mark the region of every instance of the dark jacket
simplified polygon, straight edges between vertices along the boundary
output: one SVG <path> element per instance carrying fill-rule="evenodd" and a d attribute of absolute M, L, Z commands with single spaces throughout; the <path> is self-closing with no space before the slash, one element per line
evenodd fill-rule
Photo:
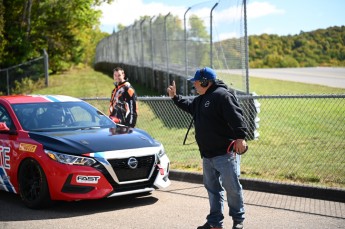
<path fill-rule="evenodd" d="M 174 103 L 180 108 L 193 116 L 195 128 L 195 137 L 202 157 L 210 158 L 216 156 L 222 155 L 226 153 L 228 147 L 232 140 L 239 139 L 245 139 L 246 135 L 247 127 L 243 116 L 243 112 L 238 103 L 237 99 L 233 94 L 229 92 L 227 86 L 222 81 L 218 80 L 206 91 L 205 95 L 200 95 L 191 100 L 185 99 L 180 95 L 173 98 Z"/>

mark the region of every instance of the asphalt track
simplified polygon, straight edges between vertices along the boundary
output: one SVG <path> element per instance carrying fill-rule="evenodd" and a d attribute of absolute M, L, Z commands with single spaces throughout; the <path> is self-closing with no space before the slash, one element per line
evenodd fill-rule
<path fill-rule="evenodd" d="M 345 88 L 345 68 L 337 67 L 314 67 L 312 68 L 281 68 L 259 69 L 249 69 L 249 76 L 254 77 L 274 79 L 288 81 L 298 82 L 311 84 L 315 84 L 337 88 Z M 219 70 L 222 72 L 226 72 L 234 74 L 242 74 L 242 70 Z"/>
<path fill-rule="evenodd" d="M 0 191 L 0 229 L 45 229 L 56 228 L 67 229 L 72 228 L 81 229 L 90 228 L 105 229 L 109 228 L 116 229 L 128 228 L 135 229 L 172 229 L 176 228 L 193 229 L 205 222 L 205 217 L 208 212 L 208 199 L 205 189 L 201 184 L 193 183 L 187 183 L 173 180 L 172 185 L 163 191 L 156 190 L 150 196 L 136 197 L 117 197 L 99 200 L 72 202 L 61 202 L 46 210 L 32 210 L 23 206 L 18 196 Z M 289 196 L 244 190 L 246 214 L 245 229 L 266 229 L 270 228 L 277 229 L 303 228 L 304 229 L 345 228 L 345 203 L 336 202 Z M 225 227 L 230 229 L 232 222 L 227 216 L 225 220 Z M 226 213 L 229 208 L 225 207 Z"/>

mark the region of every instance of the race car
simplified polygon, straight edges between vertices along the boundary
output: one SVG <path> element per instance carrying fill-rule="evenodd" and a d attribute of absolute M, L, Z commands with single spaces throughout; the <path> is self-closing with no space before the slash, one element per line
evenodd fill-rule
<path fill-rule="evenodd" d="M 0 96 L 0 190 L 19 194 L 23 202 L 27 207 L 35 209 L 47 207 L 56 201 L 70 201 L 92 199 L 98 199 L 131 194 L 150 194 L 154 189 L 165 188 L 170 185 L 169 174 L 169 168 L 170 162 L 162 144 L 153 138 L 146 132 L 137 128 L 132 128 L 114 123 L 109 117 L 88 103 L 80 99 L 62 95 L 16 95 L 12 96 Z"/>

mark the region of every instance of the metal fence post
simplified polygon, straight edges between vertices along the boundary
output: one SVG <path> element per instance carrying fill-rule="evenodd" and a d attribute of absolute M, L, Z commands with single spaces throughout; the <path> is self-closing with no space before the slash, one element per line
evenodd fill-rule
<path fill-rule="evenodd" d="M 164 26 L 165 24 L 164 30 L 165 34 L 166 50 L 166 55 L 167 71 L 167 82 L 166 86 L 169 86 L 170 82 L 169 64 L 169 49 L 168 40 L 167 29 L 167 25 L 166 20 L 169 15 L 170 15 L 170 11 L 164 18 Z"/>
<path fill-rule="evenodd" d="M 188 70 L 188 66 L 187 49 L 187 33 L 186 20 L 186 16 L 187 12 L 191 9 L 191 7 L 187 7 L 189 8 L 185 11 L 184 16 L 184 34 L 185 50 L 185 73 L 186 79 L 184 80 L 185 94 L 186 95 L 188 94 L 188 90 L 187 88 L 188 82 L 187 84 Z"/>
<path fill-rule="evenodd" d="M 246 75 L 245 73 L 246 83 L 246 93 L 249 94 L 249 61 L 248 44 L 247 27 L 247 15 L 246 4 L 246 0 L 243 0 L 244 8 L 244 30 L 245 36 L 244 34 L 245 44 L 244 46 L 245 50 L 245 67 Z"/>
<path fill-rule="evenodd" d="M 9 80 L 9 73 L 7 68 L 6 73 L 7 87 L 7 95 L 10 95 L 10 91 Z"/>
<path fill-rule="evenodd" d="M 153 90 L 155 88 L 155 84 L 154 69 L 154 50 L 153 39 L 152 24 L 152 20 L 156 17 L 154 16 L 153 15 L 150 19 L 150 37 L 151 43 L 150 41 L 151 47 L 151 61 L 152 77 L 152 86 Z"/>
<path fill-rule="evenodd" d="M 146 18 L 144 18 L 140 23 L 140 33 L 141 41 L 140 39 L 141 43 L 141 73 L 142 83 L 143 81 L 146 87 L 148 85 L 148 81 L 146 80 L 144 66 L 145 66 L 144 55 L 144 41 L 143 37 L 142 24 L 145 22 Z"/>
<path fill-rule="evenodd" d="M 45 80 L 45 84 L 47 88 L 49 85 L 49 71 L 48 73 L 49 69 L 49 58 L 47 53 L 45 49 L 43 50 L 44 62 L 44 66 Z"/>
<path fill-rule="evenodd" d="M 210 67 L 213 68 L 213 46 L 212 48 L 213 44 L 213 30 L 212 23 L 213 25 L 212 15 L 213 11 L 218 4 L 218 1 L 213 7 L 211 10 L 210 15 Z"/>

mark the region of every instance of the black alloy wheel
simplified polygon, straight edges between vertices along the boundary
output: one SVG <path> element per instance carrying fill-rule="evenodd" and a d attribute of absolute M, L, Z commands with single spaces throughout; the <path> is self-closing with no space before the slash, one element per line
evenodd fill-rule
<path fill-rule="evenodd" d="M 38 209 L 48 207 L 52 202 L 50 198 L 49 190 L 47 180 L 43 170 L 37 161 L 31 158 L 24 160 L 20 166 L 18 174 L 19 192 L 22 200 L 27 207 L 34 209 Z"/>

